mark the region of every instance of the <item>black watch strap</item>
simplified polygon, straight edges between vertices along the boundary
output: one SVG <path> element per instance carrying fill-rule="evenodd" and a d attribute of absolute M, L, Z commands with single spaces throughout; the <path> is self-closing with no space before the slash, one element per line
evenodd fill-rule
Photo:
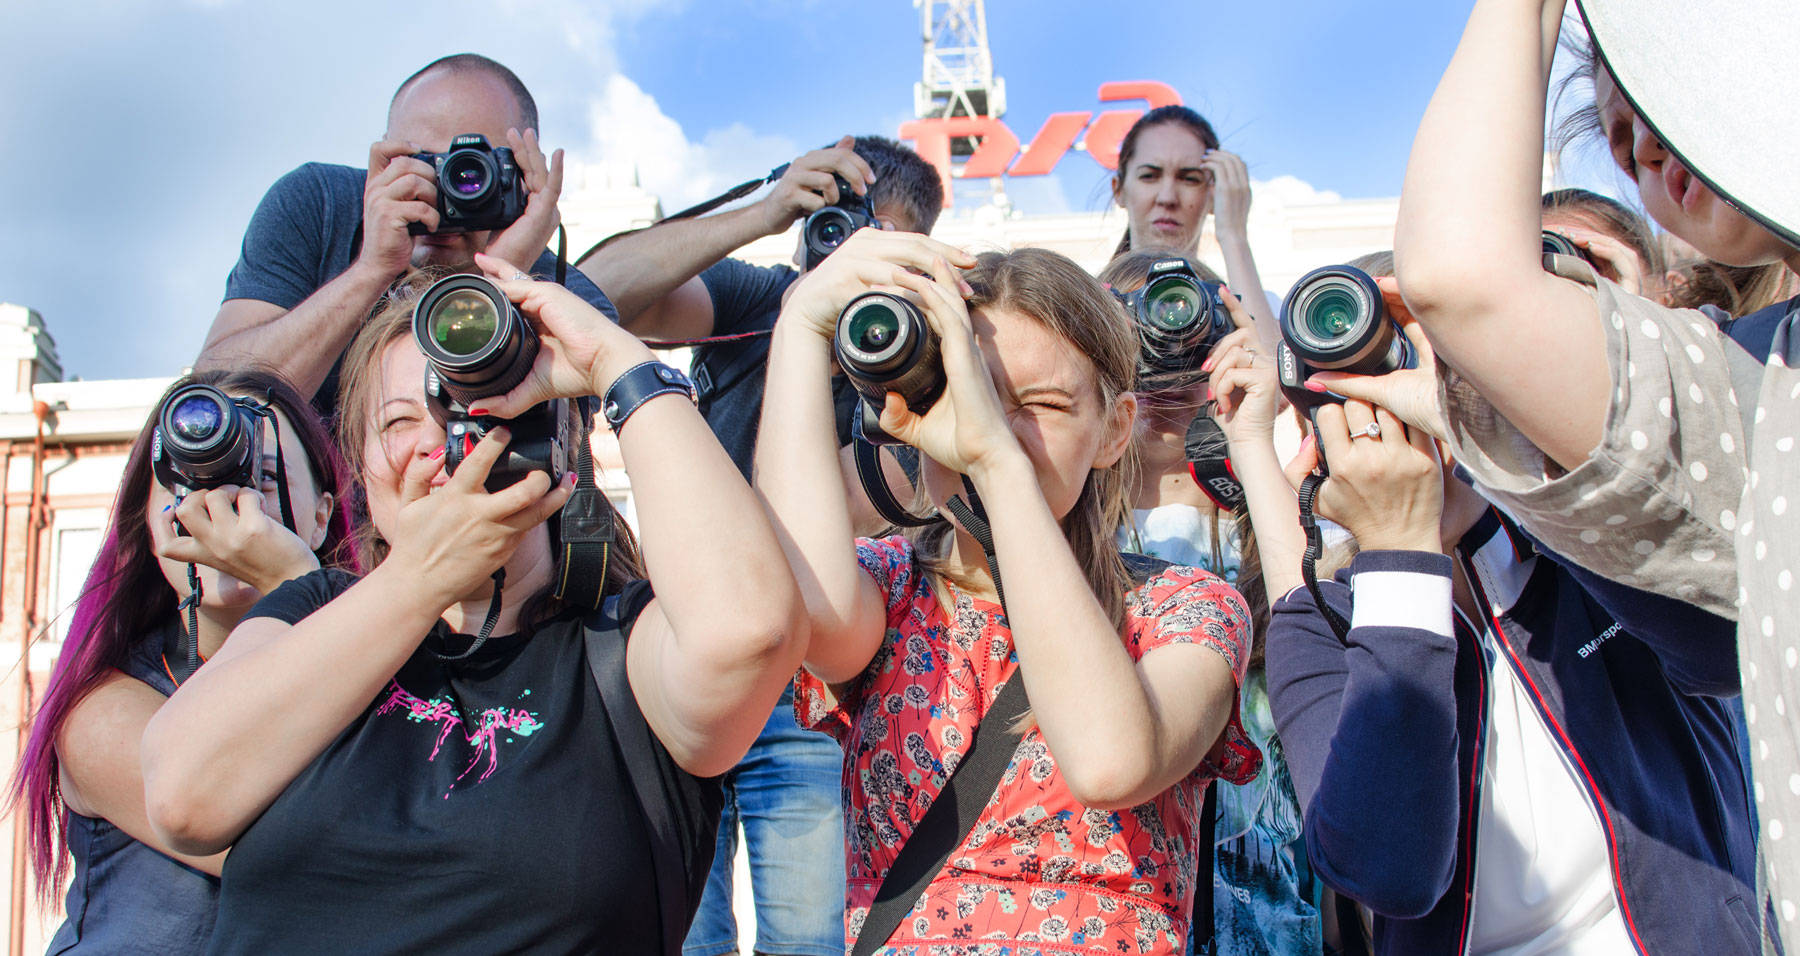
<path fill-rule="evenodd" d="M 620 432 L 626 420 L 647 401 L 663 394 L 680 393 L 697 403 L 697 396 L 692 382 L 684 372 L 662 362 L 651 360 L 632 367 L 618 377 L 606 391 L 602 404 L 602 415 L 614 433 Z"/>

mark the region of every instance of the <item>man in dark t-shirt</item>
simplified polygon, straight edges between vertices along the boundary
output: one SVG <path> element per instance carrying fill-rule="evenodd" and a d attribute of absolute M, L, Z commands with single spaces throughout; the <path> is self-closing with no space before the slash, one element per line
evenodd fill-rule
<path fill-rule="evenodd" d="M 802 273 L 786 266 L 764 268 L 726 257 L 755 239 L 784 232 L 796 221 L 838 199 L 834 174 L 868 197 L 882 228 L 928 234 L 944 204 L 940 174 L 913 151 L 885 137 L 845 137 L 833 146 L 794 160 L 769 196 L 747 207 L 703 218 L 668 222 L 610 241 L 579 267 L 614 298 L 623 327 L 651 343 L 712 339 L 694 350 L 693 375 L 703 416 L 747 479 L 751 474 L 773 328 L 787 294 Z M 843 951 L 844 841 L 839 789 L 843 753 L 832 739 L 796 726 L 790 688 L 744 760 L 724 778 L 726 806 L 708 886 L 683 950 L 685 956 L 719 956 L 740 951 L 731 907 L 732 865 L 740 821 L 747 840 L 756 908 L 756 953 L 771 956 Z M 848 446 L 856 393 L 841 376 L 833 380 L 840 446 Z M 856 484 L 845 447 L 847 487 L 860 526 L 877 520 Z M 805 261 L 802 239 L 795 265 Z"/>
<path fill-rule="evenodd" d="M 279 179 L 261 201 L 245 233 L 241 254 L 227 281 L 225 297 L 195 366 L 203 369 L 255 363 L 275 368 L 328 414 L 336 407 L 336 365 L 356 332 L 389 290 L 422 267 L 475 273 L 474 254 L 485 251 L 547 279 L 555 276 L 555 258 L 545 249 L 560 220 L 557 205 L 562 179 L 562 151 L 547 157 L 538 146 L 536 105 L 516 75 L 499 63 L 471 53 L 437 59 L 406 80 L 392 98 L 384 139 L 372 145 L 367 169 L 316 163 L 306 164 Z M 447 152 L 453 137 L 478 132 L 494 147 L 512 148 L 529 196 L 524 214 L 503 230 L 409 235 L 410 223 L 438 224 L 436 172 L 414 154 Z M 610 317 L 617 318 L 605 294 L 583 275 L 570 268 L 566 285 Z"/>

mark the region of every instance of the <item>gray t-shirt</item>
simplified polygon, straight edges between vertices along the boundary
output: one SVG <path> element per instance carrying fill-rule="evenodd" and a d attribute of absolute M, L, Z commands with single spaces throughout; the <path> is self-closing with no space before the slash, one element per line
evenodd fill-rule
<path fill-rule="evenodd" d="M 1596 279 L 1582 267 L 1606 333 L 1613 394 L 1601 443 L 1584 463 L 1565 475 L 1468 384 L 1452 373 L 1445 378 L 1443 399 L 1455 452 L 1485 491 L 1555 552 L 1618 582 L 1678 598 L 1739 622 L 1739 658 L 1766 877 L 1778 931 L 1790 953 L 1800 946 L 1800 596 L 1794 588 L 1800 569 L 1800 311 L 1800 299 L 1781 306 L 1764 368 L 1703 312 L 1666 308 Z M 1741 321 L 1758 326 L 1776 317 L 1761 314 Z"/>
<path fill-rule="evenodd" d="M 307 163 L 281 177 L 265 194 L 246 229 L 239 259 L 228 277 L 224 299 L 258 299 L 291 310 L 347 269 L 360 251 L 366 169 L 331 164 Z M 616 322 L 618 317 L 611 301 L 583 273 L 568 267 L 564 285 Z M 339 368 L 336 363 L 314 398 L 314 403 L 327 417 L 335 407 Z M 556 256 L 545 250 L 528 271 L 541 279 L 555 276 Z"/>

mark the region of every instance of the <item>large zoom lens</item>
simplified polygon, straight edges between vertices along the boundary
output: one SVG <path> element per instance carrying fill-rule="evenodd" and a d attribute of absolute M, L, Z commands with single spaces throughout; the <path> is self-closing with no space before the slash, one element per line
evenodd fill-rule
<path fill-rule="evenodd" d="M 260 456 L 260 433 L 256 416 L 236 404 L 226 393 L 211 385 L 195 384 L 184 387 L 169 397 L 158 413 L 158 439 L 155 451 L 159 474 L 167 469 L 178 483 L 193 491 L 226 485 L 255 486 Z"/>
<path fill-rule="evenodd" d="M 1299 358 L 1316 370 L 1338 371 L 1375 376 L 1417 364 L 1410 341 L 1386 313 L 1379 288 L 1368 274 L 1349 266 L 1332 266 L 1312 271 L 1298 282 L 1284 304 L 1280 325 L 1283 338 Z"/>
<path fill-rule="evenodd" d="M 943 392 L 945 383 L 937 337 L 927 324 L 921 311 L 911 301 L 893 294 L 870 291 L 851 301 L 840 315 L 834 338 L 834 352 L 850 383 L 876 408 L 883 406 L 887 392 L 897 392 L 914 412 L 925 413 Z"/>
<path fill-rule="evenodd" d="M 439 186 L 447 190 L 458 202 L 476 202 L 489 191 L 497 177 L 493 162 L 485 151 L 473 149 L 460 149 L 452 152 L 444 159 Z"/>
<path fill-rule="evenodd" d="M 435 282 L 421 298 L 414 312 L 413 330 L 419 348 L 438 373 L 447 394 L 465 404 L 509 392 L 527 377 L 539 349 L 539 337 L 498 286 L 482 276 L 458 275 Z"/>

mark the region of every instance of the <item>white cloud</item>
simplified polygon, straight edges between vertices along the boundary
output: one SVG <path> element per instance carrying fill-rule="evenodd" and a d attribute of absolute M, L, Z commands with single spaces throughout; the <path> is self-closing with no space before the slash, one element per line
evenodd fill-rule
<path fill-rule="evenodd" d="M 627 77 L 616 72 L 607 78 L 603 91 L 590 101 L 588 116 L 592 140 L 582 159 L 627 174 L 634 171 L 644 189 L 661 197 L 665 211 L 673 211 L 718 194 L 796 157 L 801 151 L 795 141 L 781 136 L 760 134 L 740 122 L 706 132 L 695 142 L 678 122 L 664 113 L 655 99 Z"/>
<path fill-rule="evenodd" d="M 1258 200 L 1265 200 L 1286 206 L 1335 203 L 1343 201 L 1341 195 L 1333 191 L 1319 189 L 1293 175 L 1282 175 L 1266 181 L 1252 181 L 1253 196 Z"/>

